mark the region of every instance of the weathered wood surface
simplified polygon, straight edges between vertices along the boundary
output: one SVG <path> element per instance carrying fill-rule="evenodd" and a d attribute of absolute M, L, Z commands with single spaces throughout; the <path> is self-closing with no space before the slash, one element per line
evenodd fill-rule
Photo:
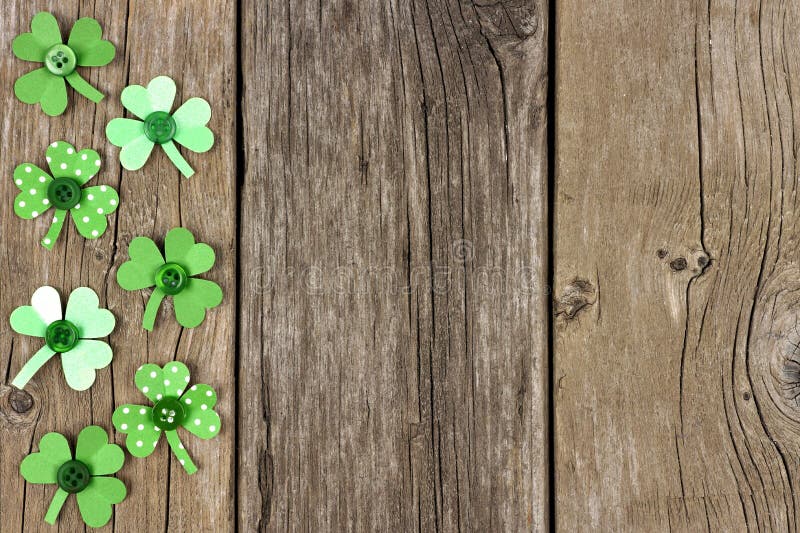
<path fill-rule="evenodd" d="M 194 380 L 211 384 L 218 391 L 222 430 L 217 439 L 185 441 L 201 470 L 190 478 L 170 455 L 166 442 L 161 442 L 155 453 L 145 460 L 128 457 L 119 477 L 126 482 L 130 496 L 115 508 L 114 520 L 103 530 L 136 531 L 228 531 L 234 528 L 236 399 L 235 370 L 236 232 L 235 131 L 236 113 L 236 3 L 214 0 L 155 2 L 4 2 L 0 25 L 0 71 L 2 75 L 2 134 L 0 194 L 5 206 L 0 212 L 3 230 L 0 234 L 0 364 L 6 385 L 37 347 L 36 342 L 12 332 L 6 319 L 15 307 L 27 304 L 34 289 L 47 283 L 58 288 L 64 299 L 72 289 L 83 284 L 94 289 L 117 318 L 117 327 L 110 340 L 115 356 L 111 368 L 99 371 L 95 385 L 87 392 L 74 392 L 67 386 L 57 358 L 48 363 L 22 392 L 0 385 L 0 531 L 53 531 L 43 520 L 54 487 L 25 484 L 17 472 L 21 460 L 47 431 L 60 431 L 73 438 L 81 428 L 94 422 L 112 432 L 111 414 L 118 403 L 145 401 L 133 384 L 134 371 L 145 362 L 165 363 L 175 358 L 188 363 Z M 82 239 L 68 221 L 54 249 L 48 253 L 39 244 L 49 221 L 23 221 L 15 216 L 10 204 L 17 192 L 11 177 L 15 165 L 25 161 L 44 163 L 44 151 L 51 141 L 60 139 L 98 150 L 105 164 L 93 183 L 117 186 L 122 201 L 105 234 L 95 242 Z M 128 244 L 137 234 L 150 236 L 160 243 L 167 230 L 180 224 L 216 249 L 217 263 L 207 276 L 221 284 L 227 297 L 199 328 L 185 331 L 176 324 L 170 305 L 164 308 L 151 335 L 140 328 L 145 295 L 123 291 L 115 282 L 116 268 L 127 259 Z M 13 80 L 34 67 L 11 55 L 11 39 L 27 30 L 32 16 L 43 9 L 55 13 L 65 36 L 79 16 L 94 16 L 117 47 L 117 59 L 108 67 L 84 70 L 107 97 L 99 106 L 71 93 L 69 108 L 63 116 L 50 119 L 38 109 L 18 102 L 12 92 Z M 209 154 L 186 154 L 198 173 L 188 182 L 158 149 L 140 172 L 121 172 L 117 149 L 105 140 L 104 128 L 110 119 L 124 114 L 118 97 L 126 84 L 144 84 L 161 73 L 174 77 L 178 85 L 177 103 L 190 96 L 204 96 L 214 109 L 210 125 L 218 142 Z M 73 497 L 62 510 L 57 528 L 62 532 L 84 529 Z"/>
<path fill-rule="evenodd" d="M 545 530 L 548 525 L 547 441 L 546 190 L 546 2 L 538 1 L 485 4 L 444 0 L 400 2 L 269 2 L 245 0 L 241 14 L 243 162 L 239 369 L 239 530 L 498 531 Z"/>
<path fill-rule="evenodd" d="M 797 531 L 798 527 L 798 458 L 800 438 L 798 292 L 797 128 L 799 71 L 798 4 L 793 2 L 591 2 L 564 0 L 557 3 L 555 130 L 555 286 L 556 308 L 554 365 L 556 526 L 563 530 Z"/>

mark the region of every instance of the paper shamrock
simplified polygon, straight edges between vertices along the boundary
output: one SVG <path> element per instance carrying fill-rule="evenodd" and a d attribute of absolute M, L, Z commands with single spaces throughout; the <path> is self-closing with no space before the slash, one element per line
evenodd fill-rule
<path fill-rule="evenodd" d="M 184 327 L 193 328 L 199 325 L 205 318 L 206 310 L 217 306 L 221 303 L 223 295 L 221 288 L 215 282 L 193 277 L 211 269 L 215 261 L 215 253 L 209 245 L 202 243 L 196 243 L 191 231 L 181 227 L 171 229 L 167 234 L 164 243 L 165 257 L 151 239 L 142 236 L 132 239 L 129 248 L 130 260 L 122 264 L 117 272 L 117 281 L 123 289 L 132 291 L 156 286 L 146 305 L 143 317 L 143 328 L 151 332 L 157 313 L 164 296 L 173 296 L 176 319 Z"/>
<path fill-rule="evenodd" d="M 66 45 L 62 43 L 62 38 L 58 23 L 51 13 L 41 12 L 35 15 L 31 23 L 31 33 L 22 33 L 14 39 L 12 45 L 13 53 L 20 59 L 44 64 L 44 66 L 20 77 L 14 84 L 14 92 L 18 99 L 27 104 L 39 103 L 42 109 L 47 115 L 54 116 L 62 114 L 67 107 L 67 93 L 65 80 L 78 92 L 97 104 L 105 96 L 92 86 L 76 71 L 76 67 L 93 67 L 106 65 L 112 61 L 115 55 L 115 47 L 111 42 L 101 39 L 102 30 L 98 22 L 92 18 L 81 18 L 74 23 Z"/>
<path fill-rule="evenodd" d="M 120 163 L 128 170 L 139 170 L 146 162 L 155 144 L 159 144 L 173 163 L 185 177 L 190 178 L 195 172 L 181 155 L 174 143 L 176 142 L 195 152 L 206 152 L 214 145 L 214 134 L 206 126 L 211 116 L 210 104 L 202 98 L 191 98 L 178 108 L 174 114 L 170 114 L 176 91 L 175 81 L 166 76 L 159 76 L 150 81 L 147 88 L 137 85 L 128 86 L 122 91 L 121 100 L 124 107 L 143 121 L 121 118 L 112 119 L 105 130 L 110 143 L 123 148 L 120 152 Z"/>
<path fill-rule="evenodd" d="M 22 368 L 12 382 L 13 386 L 21 389 L 46 362 L 58 352 L 61 356 L 62 366 L 68 385 L 76 391 L 86 390 L 94 383 L 97 369 L 102 369 L 111 362 L 113 355 L 110 346 L 105 342 L 97 339 L 109 335 L 115 327 L 115 318 L 110 311 L 100 308 L 97 294 L 92 289 L 85 287 L 76 288 L 70 295 L 63 320 L 61 302 L 58 292 L 53 287 L 43 286 L 36 290 L 31 299 L 32 306 L 22 306 L 15 309 L 10 316 L 10 323 L 13 330 L 24 335 L 45 338 L 45 344 Z"/>
<path fill-rule="evenodd" d="M 39 216 L 52 207 L 55 208 L 52 224 L 40 244 L 51 250 L 62 229 L 68 210 L 79 233 L 87 239 L 96 239 L 105 232 L 108 223 L 105 217 L 117 210 L 119 199 L 116 189 L 105 185 L 82 188 L 82 186 L 98 173 L 101 163 L 98 153 L 89 149 L 77 151 L 72 145 L 64 141 L 55 141 L 47 148 L 46 157 L 50 170 L 50 174 L 31 163 L 24 163 L 16 167 L 14 174 L 14 182 L 21 192 L 14 199 L 14 211 L 21 218 L 30 220 Z"/>
<path fill-rule="evenodd" d="M 119 471 L 124 463 L 124 452 L 120 446 L 110 443 L 106 431 L 98 426 L 86 426 L 78 435 L 74 457 L 67 439 L 62 434 L 54 432 L 45 434 L 39 441 L 39 452 L 29 454 L 20 464 L 20 474 L 28 483 L 39 484 L 57 484 L 58 488 L 45 515 L 45 523 L 54 524 L 69 494 L 75 494 L 80 513 L 85 523 L 94 528 L 103 527 L 112 517 L 112 505 L 122 502 L 128 493 L 122 480 L 109 476 Z"/>
<path fill-rule="evenodd" d="M 192 385 L 189 389 L 190 373 L 185 364 L 175 361 L 167 364 L 162 368 L 154 364 L 146 364 L 139 368 L 135 375 L 136 387 L 155 405 L 151 407 L 131 404 L 122 405 L 114 411 L 112 419 L 115 428 L 126 436 L 126 447 L 133 456 L 142 458 L 150 455 L 154 450 L 163 431 L 171 449 L 188 474 L 196 473 L 197 468 L 190 458 L 177 433 L 177 428 L 181 427 L 202 439 L 211 439 L 220 432 L 220 419 L 214 408 L 218 399 L 213 388 L 204 384 Z"/>

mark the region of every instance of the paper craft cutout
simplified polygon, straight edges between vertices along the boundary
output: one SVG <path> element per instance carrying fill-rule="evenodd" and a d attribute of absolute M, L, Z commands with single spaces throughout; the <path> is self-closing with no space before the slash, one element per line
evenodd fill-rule
<path fill-rule="evenodd" d="M 22 368 L 12 382 L 13 386 L 22 389 L 41 367 L 58 352 L 61 356 L 62 366 L 68 386 L 78 391 L 86 390 L 94 383 L 97 369 L 102 369 L 109 365 L 113 356 L 110 346 L 105 342 L 97 339 L 108 336 L 115 328 L 115 318 L 110 311 L 100 308 L 97 294 L 89 287 L 78 287 L 70 294 L 63 320 L 60 296 L 54 287 L 44 286 L 36 290 L 31 299 L 31 306 L 22 306 L 15 309 L 10 316 L 10 323 L 13 330 L 21 334 L 45 339 L 45 344 Z"/>
<path fill-rule="evenodd" d="M 62 229 L 68 210 L 79 233 L 87 239 L 96 239 L 104 233 L 108 225 L 106 217 L 118 209 L 119 197 L 115 189 L 106 185 L 81 187 L 99 172 L 101 162 L 98 153 L 89 149 L 77 151 L 72 145 L 64 141 L 55 141 L 47 148 L 46 157 L 50 170 L 50 174 L 31 163 L 24 163 L 16 167 L 14 174 L 14 182 L 21 192 L 14 199 L 14 211 L 21 218 L 30 220 L 39 216 L 52 207 L 56 210 L 49 230 L 41 242 L 42 246 L 51 250 Z"/>
<path fill-rule="evenodd" d="M 223 296 L 221 288 L 215 282 L 193 277 L 206 272 L 212 268 L 215 262 L 215 253 L 211 247 L 203 243 L 196 243 L 191 231 L 181 227 L 171 229 L 167 234 L 164 242 L 165 258 L 157 246 L 151 239 L 142 236 L 132 239 L 129 248 L 130 260 L 122 264 L 117 271 L 117 281 L 123 289 L 132 291 L 156 286 L 147 302 L 143 317 L 142 328 L 152 331 L 157 313 L 164 296 L 173 296 L 176 319 L 185 328 L 195 328 L 204 321 L 206 310 L 216 307 L 221 303 Z"/>
<path fill-rule="evenodd" d="M 20 464 L 20 474 L 30 484 L 54 484 L 58 486 L 45 516 L 45 523 L 54 524 L 69 494 L 75 494 L 80 514 L 87 525 L 94 528 L 103 527 L 112 517 L 112 505 L 122 502 L 128 493 L 123 481 L 111 476 L 122 468 L 125 459 L 122 447 L 109 442 L 109 437 L 105 430 L 98 426 L 86 426 L 78 435 L 74 457 L 67 439 L 62 434 L 54 432 L 45 434 L 39 441 L 39 452 L 29 454 Z"/>
<path fill-rule="evenodd" d="M 180 144 L 192 151 L 201 153 L 210 150 L 214 143 L 214 134 L 206 126 L 211 116 L 210 104 L 202 98 L 191 98 L 170 115 L 176 92 L 175 82 L 167 76 L 159 76 L 150 81 L 147 88 L 137 85 L 128 86 L 122 91 L 121 100 L 124 107 L 143 121 L 125 118 L 112 119 L 105 130 L 110 143 L 123 148 L 120 152 L 120 163 L 128 170 L 138 170 L 145 164 L 156 143 L 160 144 L 169 158 L 186 178 L 191 177 L 195 172 L 181 155 L 174 143 Z"/>
<path fill-rule="evenodd" d="M 102 30 L 98 22 L 92 18 L 81 18 L 74 23 L 66 45 L 62 43 L 62 38 L 58 23 L 52 13 L 40 12 L 35 15 L 31 23 L 31 33 L 23 33 L 16 37 L 12 44 L 13 53 L 20 59 L 44 64 L 44 66 L 20 77 L 14 84 L 14 92 L 19 100 L 28 104 L 40 104 L 41 108 L 47 115 L 56 116 L 63 113 L 67 105 L 67 93 L 65 81 L 81 94 L 98 104 L 105 96 L 87 82 L 77 71 L 75 67 L 91 67 L 104 66 L 111 62 L 115 55 L 115 47 L 111 42 L 101 39 Z"/>
<path fill-rule="evenodd" d="M 118 431 L 126 435 L 126 446 L 131 455 L 142 458 L 150 455 L 154 450 L 163 431 L 171 449 L 189 475 L 198 471 L 177 434 L 177 428 L 181 427 L 202 439 L 211 439 L 220 432 L 220 419 L 214 408 L 218 399 L 213 388 L 204 384 L 193 385 L 189 389 L 190 373 L 185 364 L 175 361 L 167 364 L 162 368 L 154 364 L 146 364 L 139 368 L 135 375 L 136 387 L 155 405 L 151 407 L 132 404 L 125 404 L 116 409 L 112 418 L 114 426 Z"/>

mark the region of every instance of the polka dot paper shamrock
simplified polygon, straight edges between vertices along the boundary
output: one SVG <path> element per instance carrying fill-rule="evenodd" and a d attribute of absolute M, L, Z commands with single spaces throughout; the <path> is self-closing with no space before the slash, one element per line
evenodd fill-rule
<path fill-rule="evenodd" d="M 45 339 L 45 344 L 22 368 L 12 382 L 13 386 L 21 389 L 45 363 L 57 353 L 61 355 L 62 366 L 68 385 L 76 391 L 86 390 L 94 383 L 97 369 L 102 369 L 109 365 L 113 356 L 110 346 L 105 342 L 97 339 L 108 336 L 115 328 L 115 318 L 110 311 L 100 308 L 97 294 L 89 287 L 78 287 L 70 294 L 65 314 L 62 320 L 62 308 L 59 294 L 53 287 L 43 286 L 36 290 L 31 299 L 32 306 L 22 306 L 15 309 L 10 316 L 11 329 L 21 334 Z"/>
<path fill-rule="evenodd" d="M 112 420 L 116 430 L 126 435 L 126 448 L 135 457 L 147 457 L 153 452 L 163 431 L 171 449 L 188 474 L 196 473 L 197 468 L 190 458 L 177 433 L 177 428 L 180 427 L 202 439 L 211 439 L 220 432 L 220 418 L 214 410 L 217 400 L 216 393 L 210 386 L 203 384 L 189 386 L 190 380 L 189 370 L 183 363 L 175 361 L 167 364 L 162 368 L 154 364 L 144 364 L 135 374 L 136 387 L 155 405 L 149 406 L 126 404 L 118 407 L 113 414 Z"/>
<path fill-rule="evenodd" d="M 146 88 L 138 85 L 127 86 L 122 92 L 121 100 L 124 107 L 143 121 L 119 117 L 110 121 L 106 129 L 106 135 L 111 143 L 122 148 L 120 152 L 120 163 L 128 170 L 138 170 L 146 163 L 155 144 L 159 144 L 173 163 L 185 177 L 190 178 L 195 172 L 181 155 L 174 143 L 177 143 L 195 152 L 206 152 L 214 145 L 214 134 L 206 126 L 211 116 L 210 104 L 204 99 L 195 97 L 188 100 L 176 110 L 174 114 L 170 114 L 176 91 L 175 81 L 166 76 L 161 76 L 153 79 Z"/>
<path fill-rule="evenodd" d="M 188 230 L 180 227 L 171 229 L 166 235 L 164 243 L 165 257 L 155 243 L 147 237 L 137 237 L 132 240 L 129 247 L 130 260 L 122 264 L 117 272 L 117 281 L 122 288 L 130 291 L 155 287 L 146 305 L 143 317 L 143 328 L 152 331 L 158 310 L 165 296 L 173 296 L 176 319 L 184 327 L 193 328 L 199 325 L 205 318 L 206 310 L 218 306 L 224 297 L 221 288 L 214 282 L 194 277 L 211 269 L 215 262 L 215 253 L 211 247 L 203 243 L 195 243 L 194 235 Z"/>
<path fill-rule="evenodd" d="M 40 244 L 51 250 L 62 229 L 68 210 L 79 233 L 87 239 L 95 239 L 104 233 L 108 225 L 106 217 L 117 209 L 119 200 L 116 190 L 106 185 L 81 188 L 98 173 L 101 163 L 98 153 L 89 149 L 77 151 L 72 145 L 64 141 L 55 141 L 46 150 L 46 159 L 51 173 L 46 172 L 32 163 L 24 163 L 16 167 L 13 178 L 16 185 L 21 191 L 14 200 L 14 211 L 20 217 L 27 220 L 36 218 L 51 208 L 55 208 L 51 226 Z"/>
<path fill-rule="evenodd" d="M 58 486 L 45 516 L 45 523 L 54 524 L 69 494 L 75 494 L 80 514 L 87 525 L 94 528 L 101 527 L 109 522 L 112 515 L 112 505 L 120 503 L 125 499 L 127 492 L 124 482 L 110 475 L 117 473 L 123 466 L 125 457 L 121 447 L 109 442 L 108 435 L 104 429 L 98 426 L 86 426 L 78 435 L 74 457 L 67 439 L 62 434 L 54 432 L 45 434 L 39 441 L 39 452 L 29 454 L 20 464 L 20 474 L 28 483 L 39 484 L 54 484 Z"/>
<path fill-rule="evenodd" d="M 103 99 L 104 95 L 92 86 L 77 72 L 76 67 L 89 67 L 104 66 L 111 62 L 115 55 L 115 47 L 111 42 L 101 39 L 102 30 L 98 22 L 92 18 L 82 18 L 77 20 L 73 26 L 66 45 L 62 43 L 62 38 L 58 23 L 52 14 L 40 11 L 31 22 L 31 33 L 24 33 L 16 37 L 12 44 L 13 53 L 22 60 L 40 63 L 44 63 L 44 66 L 20 77 L 14 84 L 14 92 L 18 99 L 27 104 L 40 104 L 41 108 L 47 115 L 54 116 L 62 114 L 67 107 L 67 93 L 65 81 L 81 94 L 96 103 Z"/>

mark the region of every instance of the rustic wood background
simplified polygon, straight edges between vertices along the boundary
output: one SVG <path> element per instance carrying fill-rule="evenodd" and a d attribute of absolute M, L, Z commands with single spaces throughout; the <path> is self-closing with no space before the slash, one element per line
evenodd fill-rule
<path fill-rule="evenodd" d="M 131 377 L 139 364 L 180 358 L 219 392 L 223 431 L 216 440 L 190 443 L 200 471 L 189 478 L 162 447 L 149 459 L 129 458 L 120 475 L 130 489 L 106 530 L 185 531 L 589 531 L 795 531 L 800 529 L 800 266 L 795 125 L 800 119 L 800 3 L 746 0 L 676 2 L 552 0 L 223 1 L 119 2 L 4 0 L 1 20 L 2 130 L 0 195 L 5 199 L 0 236 L 0 317 L 6 317 L 45 282 L 67 293 L 78 284 L 93 287 L 118 318 L 114 362 L 88 393 L 68 390 L 57 364 L 47 364 L 24 392 L 0 384 L 0 531 L 50 531 L 42 521 L 51 491 L 22 482 L 17 465 L 45 432 L 56 430 L 72 435 L 91 422 L 110 428 L 114 405 L 139 398 Z M 20 161 L 41 159 L 50 140 L 61 139 L 99 150 L 107 162 L 97 180 L 120 188 L 121 204 L 105 236 L 86 242 L 69 226 L 51 253 L 38 246 L 47 223 L 23 221 L 13 216 L 11 171 Z M 226 301 L 196 330 L 181 330 L 165 310 L 151 335 L 139 327 L 144 297 L 121 290 L 113 280 L 132 236 L 158 237 L 180 223 L 217 248 L 219 260 L 210 276 L 223 285 Z M 205 96 L 212 104 L 217 145 L 209 154 L 188 156 L 199 173 L 187 182 L 158 151 L 141 172 L 122 172 L 103 133 L 107 121 L 122 114 L 118 92 L 162 73 L 176 78 L 181 96 Z M 11 42 L 40 10 L 54 11 L 65 33 L 78 16 L 95 16 L 119 49 L 110 67 L 85 71 L 109 97 L 98 106 L 75 96 L 63 117 L 51 118 L 13 98 L 12 81 L 31 67 L 10 54 Z M 35 346 L 0 320 L 0 366 L 8 384 Z M 72 501 L 62 510 L 59 531 L 83 528 Z"/>

